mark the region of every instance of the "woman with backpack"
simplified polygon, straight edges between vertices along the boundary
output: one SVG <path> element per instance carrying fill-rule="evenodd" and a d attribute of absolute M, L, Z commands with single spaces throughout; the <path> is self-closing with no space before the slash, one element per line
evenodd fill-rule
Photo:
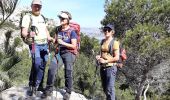
<path fill-rule="evenodd" d="M 105 36 L 106 37 L 102 40 L 101 45 L 101 51 L 100 55 L 98 55 L 96 56 L 96 60 L 97 60 L 100 66 L 100 72 L 102 84 L 103 90 L 106 96 L 107 100 L 115 100 L 115 89 L 114 89 L 116 74 L 117 70 L 116 63 L 119 59 L 119 42 L 115 40 L 113 36 L 115 32 L 114 25 L 110 24 L 109 24 L 105 26 L 104 27 L 102 30 Z M 110 47 L 112 48 L 109 48 L 111 43 L 112 42 L 114 41 L 113 46 Z M 113 50 L 108 50 L 111 49 Z M 109 52 L 112 51 L 114 52 Z"/>
<path fill-rule="evenodd" d="M 65 77 L 65 82 L 66 92 L 64 96 L 64 100 L 68 100 L 70 96 L 72 90 L 73 80 L 72 73 L 73 75 L 73 65 L 75 61 L 76 56 L 74 52 L 77 48 L 77 35 L 75 31 L 70 29 L 71 27 L 69 25 L 70 21 L 72 18 L 70 13 L 66 11 L 61 11 L 61 12 L 58 16 L 60 20 L 60 27 L 57 27 L 55 33 L 56 43 L 58 43 L 58 48 L 59 46 L 58 52 L 50 64 L 50 66 L 48 72 L 48 76 L 46 90 L 44 93 L 45 97 L 47 94 L 48 96 L 51 91 L 52 93 L 55 77 L 56 71 L 58 66 L 57 63 L 59 63 L 55 60 L 60 60 L 62 59 L 64 65 Z M 58 54 L 59 54 L 61 58 L 57 59 Z"/>

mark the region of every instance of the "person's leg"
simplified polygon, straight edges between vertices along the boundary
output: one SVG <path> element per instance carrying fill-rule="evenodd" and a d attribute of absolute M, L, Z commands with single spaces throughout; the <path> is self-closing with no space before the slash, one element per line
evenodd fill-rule
<path fill-rule="evenodd" d="M 71 93 L 73 81 L 72 83 L 73 80 L 72 75 L 73 68 L 73 65 L 75 61 L 75 55 L 69 52 L 66 53 L 61 55 L 65 68 L 65 82 L 66 92 Z"/>
<path fill-rule="evenodd" d="M 44 89 L 44 85 L 43 84 L 44 80 L 44 76 L 45 74 L 43 74 L 42 79 L 39 85 L 38 90 L 38 91 L 42 91 L 43 93 Z M 44 69 L 42 69 L 43 71 L 43 73 L 45 73 L 45 70 L 46 62 L 43 61 L 42 63 L 44 63 L 42 65 Z"/>
<path fill-rule="evenodd" d="M 42 60 L 40 54 L 40 48 L 42 48 L 38 45 L 35 45 L 35 62 L 34 69 L 36 74 L 35 75 L 35 83 L 34 87 L 36 87 L 36 90 L 38 88 L 41 81 L 41 77 L 39 76 L 40 70 L 42 64 Z"/>
<path fill-rule="evenodd" d="M 115 80 L 116 76 L 117 68 L 116 66 L 108 68 L 107 69 L 107 76 L 106 80 L 107 78 L 107 83 L 106 92 L 107 100 L 115 100 L 115 89 L 114 84 L 115 86 Z"/>
<path fill-rule="evenodd" d="M 54 85 L 54 82 L 56 78 L 55 76 L 57 71 L 58 66 L 58 62 L 56 56 L 54 56 L 49 66 L 48 73 L 47 82 L 47 86 L 45 87 L 50 88 L 51 86 L 51 89 Z"/>
<path fill-rule="evenodd" d="M 36 52 L 32 51 L 32 45 L 29 45 L 29 49 L 31 54 L 32 62 L 31 71 L 30 69 L 29 83 L 29 90 L 27 92 L 29 96 L 32 96 L 34 91 L 35 84 L 36 78 L 36 72 L 34 64 L 35 66 L 35 53 Z"/>
<path fill-rule="evenodd" d="M 38 70 L 37 75 L 36 85 L 38 88 L 41 82 L 42 82 L 43 85 L 43 80 L 45 69 L 46 64 L 48 60 L 48 54 L 47 50 L 48 48 L 47 44 L 42 44 L 44 45 L 40 45 L 38 46 L 40 51 L 40 57 L 35 56 L 37 57 L 35 58 L 37 58 L 35 63 L 37 70 L 38 68 L 37 72 Z"/>
<path fill-rule="evenodd" d="M 29 79 L 29 86 L 34 86 L 35 82 L 34 81 L 35 76 L 34 78 L 35 74 L 34 69 L 34 64 L 32 63 L 30 74 Z M 33 60 L 33 59 L 32 58 L 32 60 Z"/>
<path fill-rule="evenodd" d="M 63 61 L 65 68 L 65 82 L 66 92 L 64 96 L 64 100 L 68 100 L 70 98 L 71 90 L 72 92 L 73 79 L 72 75 L 73 71 L 73 67 L 75 60 L 75 55 L 69 52 L 68 53 L 62 54 L 61 57 Z"/>
<path fill-rule="evenodd" d="M 58 56 L 56 54 L 51 61 L 49 67 L 48 71 L 47 82 L 45 90 L 43 93 L 44 94 L 40 97 L 42 98 L 46 98 L 46 97 L 51 95 L 53 90 L 54 83 L 56 78 L 56 76 L 55 76 L 58 69 L 58 61 L 56 60 L 60 60 L 56 57 Z"/>
<path fill-rule="evenodd" d="M 107 80 L 107 78 L 106 80 L 107 74 L 106 76 L 107 72 L 104 68 L 100 68 L 100 70 L 101 82 L 104 93 L 106 94 L 107 90 L 106 92 Z"/>
<path fill-rule="evenodd" d="M 42 77 L 41 81 L 38 88 L 39 91 L 44 91 L 44 89 L 43 85 L 45 72 L 46 64 L 48 60 L 48 51 L 47 53 L 48 46 L 49 45 L 45 44 L 41 46 L 40 51 L 40 56 L 42 61 L 41 64 L 40 68 L 41 76 L 39 77 Z"/>

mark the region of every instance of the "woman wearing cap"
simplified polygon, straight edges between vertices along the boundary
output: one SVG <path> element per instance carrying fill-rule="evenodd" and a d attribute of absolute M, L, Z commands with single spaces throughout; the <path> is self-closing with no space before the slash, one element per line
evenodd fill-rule
<path fill-rule="evenodd" d="M 106 95 L 107 100 L 115 100 L 115 91 L 114 86 L 116 74 L 117 70 L 116 63 L 119 59 L 119 42 L 115 40 L 114 41 L 113 46 L 112 50 L 113 48 L 113 54 L 110 54 L 109 51 L 109 45 L 114 38 L 113 36 L 115 32 L 114 27 L 113 25 L 109 24 L 105 26 L 104 26 L 103 30 L 105 37 L 102 41 L 101 44 L 101 54 L 96 56 L 97 61 L 99 62 L 101 67 L 100 71 L 101 77 L 102 85 L 104 92 Z"/>
<path fill-rule="evenodd" d="M 66 92 L 64 98 L 65 100 L 69 99 L 72 89 L 73 80 L 72 76 L 73 66 L 75 59 L 75 54 L 70 51 L 76 49 L 77 43 L 77 35 L 75 31 L 71 31 L 70 34 L 71 35 L 68 35 L 68 31 L 70 28 L 69 23 L 72 18 L 70 13 L 66 11 L 61 11 L 61 12 L 58 16 L 60 20 L 60 29 L 59 31 L 57 27 L 55 37 L 57 38 L 56 41 L 59 45 L 59 51 L 58 51 L 60 55 L 65 67 L 64 72 L 65 70 L 65 82 Z M 56 66 L 57 64 L 56 60 L 57 56 L 56 54 L 56 57 L 54 57 L 50 65 L 48 72 L 48 77 L 47 82 L 46 93 L 48 96 L 48 90 L 52 90 L 52 88 L 54 84 L 55 77 L 56 71 L 58 66 Z"/>

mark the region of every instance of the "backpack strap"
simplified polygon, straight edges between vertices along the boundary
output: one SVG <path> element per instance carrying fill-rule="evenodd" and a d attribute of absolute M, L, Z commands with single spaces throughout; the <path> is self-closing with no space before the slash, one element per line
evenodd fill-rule
<path fill-rule="evenodd" d="M 33 19 L 32 21 L 32 14 L 29 13 L 30 20 L 29 24 L 29 28 L 27 29 L 31 29 Z"/>
<path fill-rule="evenodd" d="M 109 52 L 112 56 L 113 54 L 113 48 L 114 40 L 116 39 L 113 38 L 110 42 L 108 46 L 109 50 Z"/>
<path fill-rule="evenodd" d="M 113 54 L 113 44 L 114 44 L 114 38 L 110 42 L 108 46 L 109 49 L 109 53 L 112 55 Z M 104 39 L 102 39 L 101 43 L 100 42 L 101 46 L 103 45 L 104 42 Z M 102 52 L 102 51 L 99 51 Z M 100 49 L 100 50 L 102 50 Z M 101 48 L 101 47 L 100 47 Z"/>
<path fill-rule="evenodd" d="M 47 21 L 45 16 L 41 14 L 41 16 L 43 17 L 45 24 Z"/>
<path fill-rule="evenodd" d="M 104 42 L 104 39 L 102 39 L 100 45 L 100 56 L 102 53 L 102 46 Z"/>

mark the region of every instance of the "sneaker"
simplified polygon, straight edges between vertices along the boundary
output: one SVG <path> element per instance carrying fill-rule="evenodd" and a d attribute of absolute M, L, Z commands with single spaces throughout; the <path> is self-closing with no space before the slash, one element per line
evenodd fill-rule
<path fill-rule="evenodd" d="M 66 92 L 63 97 L 63 100 L 69 100 L 70 98 L 70 93 Z"/>

